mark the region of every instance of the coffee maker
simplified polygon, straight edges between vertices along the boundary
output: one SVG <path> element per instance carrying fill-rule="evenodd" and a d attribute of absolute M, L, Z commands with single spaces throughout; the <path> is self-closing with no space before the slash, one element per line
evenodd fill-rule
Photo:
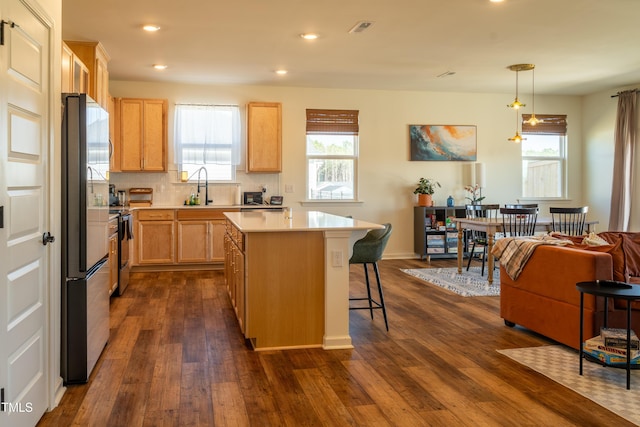
<path fill-rule="evenodd" d="M 115 184 L 109 184 L 109 206 L 114 206 L 118 205 L 118 198 L 115 187 Z"/>

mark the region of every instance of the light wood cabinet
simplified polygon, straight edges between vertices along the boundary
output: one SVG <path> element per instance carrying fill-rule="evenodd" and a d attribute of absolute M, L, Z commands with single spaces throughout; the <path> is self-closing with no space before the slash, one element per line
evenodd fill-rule
<path fill-rule="evenodd" d="M 88 67 L 83 62 L 66 43 L 62 42 L 61 69 L 61 92 L 66 93 L 89 93 L 89 85 L 90 79 Z"/>
<path fill-rule="evenodd" d="M 281 172 L 282 168 L 282 148 L 281 103 L 274 103 L 252 102 L 247 105 L 247 171 L 257 173 L 266 173 Z"/>
<path fill-rule="evenodd" d="M 141 210 L 137 212 L 137 263 L 141 265 L 150 264 L 173 264 L 175 261 L 175 241 L 174 210 L 156 209 L 151 210 Z"/>
<path fill-rule="evenodd" d="M 100 42 L 82 41 L 65 41 L 66 47 L 72 51 L 75 58 L 79 59 L 84 66 L 87 74 L 87 85 L 86 90 L 71 90 L 74 92 L 86 93 L 105 109 L 109 108 L 109 82 L 108 63 L 110 58 L 106 51 Z M 76 70 L 74 66 L 73 78 L 75 82 L 77 80 L 82 81 L 82 76 L 76 76 Z M 63 74 L 65 66 L 64 64 L 65 58 L 65 46 L 63 43 Z M 78 70 L 81 75 L 82 71 Z"/>
<path fill-rule="evenodd" d="M 284 232 L 242 232 L 231 221 L 227 221 L 225 241 L 225 279 L 229 296 L 245 338 L 249 339 L 254 349 L 263 349 L 322 345 L 324 330 L 324 290 L 325 272 L 324 237 L 323 232 L 288 231 Z"/>
<path fill-rule="evenodd" d="M 225 260 L 225 221 L 224 212 L 235 211 L 239 209 L 219 208 L 185 208 L 183 209 L 144 209 L 136 210 L 134 215 L 136 227 L 138 231 L 135 241 L 137 252 L 134 265 L 139 266 L 149 265 L 162 266 L 165 270 L 173 266 L 182 268 L 186 266 L 221 265 Z"/>
<path fill-rule="evenodd" d="M 245 265 L 244 242 L 244 236 L 231 222 L 227 221 L 225 226 L 226 232 L 224 237 L 225 263 L 225 279 L 229 296 L 242 332 L 245 333 L 245 315 L 246 311 L 245 304 Z"/>
<path fill-rule="evenodd" d="M 115 105 L 116 128 L 114 141 L 115 149 L 119 153 L 120 163 L 119 171 L 126 172 L 162 172 L 167 170 L 167 116 L 168 102 L 164 99 L 116 98 Z"/>
<path fill-rule="evenodd" d="M 210 261 L 215 262 L 223 262 L 225 253 L 224 247 L 225 225 L 225 219 L 215 219 L 209 222 L 210 229 L 211 249 L 211 254 Z"/>
<path fill-rule="evenodd" d="M 178 252 L 177 263 L 222 263 L 224 260 L 224 245 L 225 223 L 223 212 L 230 209 L 218 209 L 195 208 L 193 209 L 180 209 L 177 214 Z"/>
<path fill-rule="evenodd" d="M 203 263 L 209 261 L 210 245 L 209 221 L 205 220 L 189 220 L 183 221 L 181 220 L 177 222 L 178 243 L 178 254 L 177 263 Z"/>

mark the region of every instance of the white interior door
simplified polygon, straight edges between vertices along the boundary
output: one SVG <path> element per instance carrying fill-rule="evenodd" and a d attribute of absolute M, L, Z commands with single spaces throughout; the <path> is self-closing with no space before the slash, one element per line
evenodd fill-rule
<path fill-rule="evenodd" d="M 3 221 L 0 231 L 0 386 L 3 396 L 0 415 L 0 426 L 34 426 L 47 408 L 48 349 L 49 345 L 47 310 L 50 298 L 47 274 L 50 246 L 43 245 L 43 234 L 49 230 L 49 191 L 47 175 L 49 169 L 50 119 L 50 26 L 40 19 L 20 0 L 1 0 L 0 5 L 0 18 L 3 22 L 3 43 L 0 47 L 0 205 L 3 211 Z"/>

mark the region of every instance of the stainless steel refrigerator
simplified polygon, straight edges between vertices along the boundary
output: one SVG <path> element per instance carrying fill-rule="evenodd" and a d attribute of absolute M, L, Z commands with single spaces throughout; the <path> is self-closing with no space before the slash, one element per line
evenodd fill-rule
<path fill-rule="evenodd" d="M 108 113 L 89 97 L 84 94 L 63 94 L 62 147 L 62 241 L 61 360 L 61 374 L 66 384 L 87 382 L 94 367 L 109 338 L 109 298 L 108 227 L 109 209 L 108 178 L 110 147 Z"/>

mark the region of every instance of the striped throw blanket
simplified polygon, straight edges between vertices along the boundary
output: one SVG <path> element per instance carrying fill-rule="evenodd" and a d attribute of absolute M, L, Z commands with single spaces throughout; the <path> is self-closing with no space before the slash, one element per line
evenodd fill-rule
<path fill-rule="evenodd" d="M 560 246 L 573 244 L 572 241 L 560 239 L 546 235 L 541 236 L 519 237 L 509 237 L 498 239 L 492 249 L 492 253 L 495 258 L 500 260 L 501 265 L 504 266 L 507 273 L 512 280 L 516 280 L 522 271 L 528 260 L 538 246 L 543 245 L 556 245 Z"/>

